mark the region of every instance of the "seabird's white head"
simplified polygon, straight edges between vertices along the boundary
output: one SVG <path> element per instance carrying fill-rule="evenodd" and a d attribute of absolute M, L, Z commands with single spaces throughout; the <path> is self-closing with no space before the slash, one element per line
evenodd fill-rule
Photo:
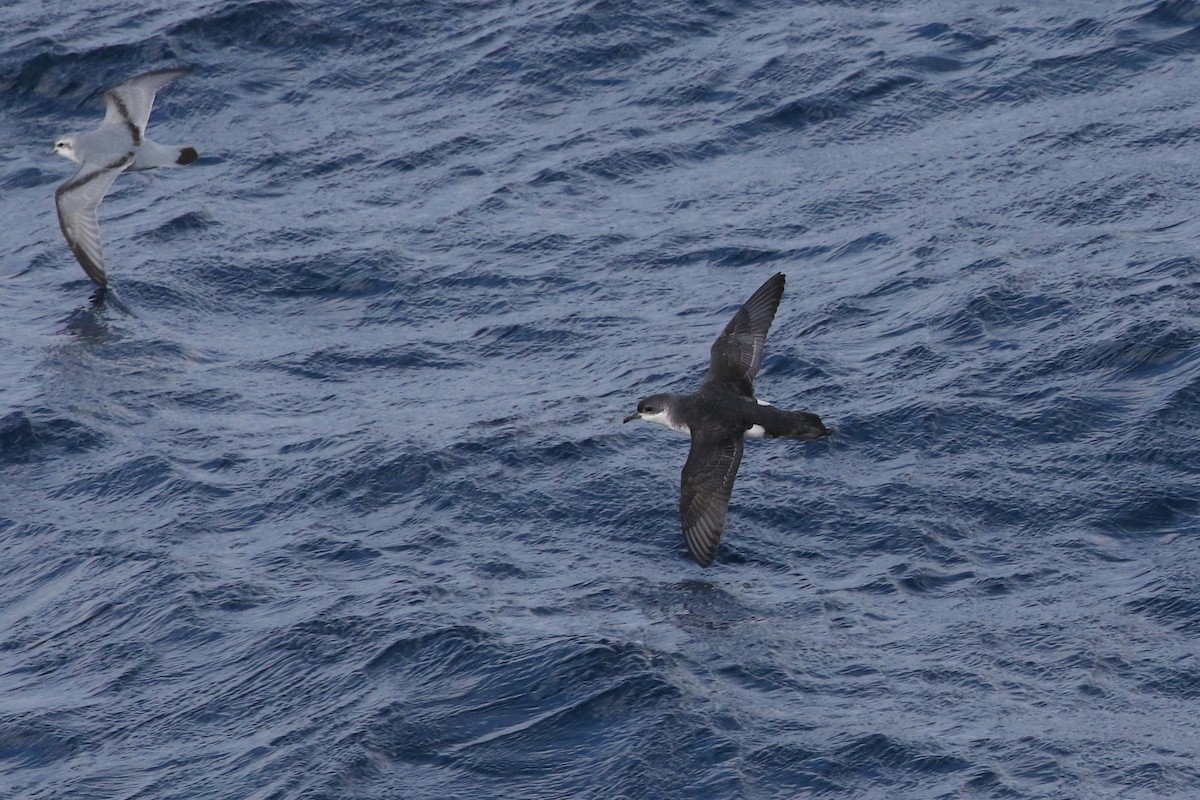
<path fill-rule="evenodd" d="M 54 153 L 69 159 L 77 163 L 82 163 L 82 160 L 76 151 L 76 138 L 72 135 L 65 135 L 57 138 L 53 148 Z"/>

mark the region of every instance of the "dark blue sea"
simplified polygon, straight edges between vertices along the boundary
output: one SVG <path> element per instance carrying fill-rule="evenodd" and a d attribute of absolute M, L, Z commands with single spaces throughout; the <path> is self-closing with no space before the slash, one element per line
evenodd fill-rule
<path fill-rule="evenodd" d="M 198 2 L 0 2 L 0 797 L 33 799 L 684 798 L 1121 798 L 1200 798 L 1200 2 L 702 1 Z M 748 442 L 717 563 L 703 570 L 688 559 L 678 527 L 678 485 L 689 439 L 657 426 L 620 423 L 643 395 L 696 387 L 713 339 L 752 291 L 777 270 L 789 280 L 755 388 L 778 406 L 816 411 L 835 432 L 827 440 Z M 121 175 L 99 211 L 113 291 L 98 297 L 58 231 L 53 192 L 76 168 L 50 152 L 56 136 L 98 124 L 105 89 L 141 72 L 180 65 L 195 71 L 159 92 L 149 135 L 201 151 L 192 166 Z"/>

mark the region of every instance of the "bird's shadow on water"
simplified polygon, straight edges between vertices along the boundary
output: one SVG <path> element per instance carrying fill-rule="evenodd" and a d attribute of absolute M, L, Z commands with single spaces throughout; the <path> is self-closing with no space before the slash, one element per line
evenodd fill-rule
<path fill-rule="evenodd" d="M 659 586 L 653 590 L 660 609 L 666 610 L 675 621 L 685 627 L 709 630 L 726 630 L 748 619 L 753 614 L 738 597 L 719 583 L 701 578 L 684 578 Z"/>
<path fill-rule="evenodd" d="M 136 318 L 138 316 L 129 306 L 124 303 L 111 287 L 97 287 L 90 297 L 88 306 L 74 310 L 62 321 L 66 332 L 81 339 L 100 343 L 111 341 L 115 335 L 110 327 L 110 318 L 115 314 Z"/>

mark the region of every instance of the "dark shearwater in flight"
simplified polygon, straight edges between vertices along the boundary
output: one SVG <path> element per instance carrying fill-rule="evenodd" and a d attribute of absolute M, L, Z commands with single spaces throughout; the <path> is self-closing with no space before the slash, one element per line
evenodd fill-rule
<path fill-rule="evenodd" d="M 829 431 L 816 414 L 780 410 L 754 397 L 753 380 L 762 362 L 767 334 L 784 291 L 785 275 L 779 272 L 771 277 L 747 300 L 711 346 L 710 367 L 699 389 L 694 394 L 656 394 L 639 401 L 636 412 L 623 420 L 627 423 L 639 417 L 691 435 L 691 448 L 681 476 L 680 513 L 682 531 L 691 556 L 702 568 L 712 564 L 722 535 L 731 492 L 743 454 L 743 437 L 809 440 L 829 435 Z"/>

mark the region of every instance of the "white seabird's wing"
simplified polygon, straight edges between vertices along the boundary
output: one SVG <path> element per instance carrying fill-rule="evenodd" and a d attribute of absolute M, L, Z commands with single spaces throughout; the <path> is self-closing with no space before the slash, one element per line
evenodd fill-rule
<path fill-rule="evenodd" d="M 140 145 L 143 140 L 156 93 L 160 88 L 192 71 L 190 66 L 152 71 L 129 79 L 105 93 L 106 114 L 100 128 L 113 128 L 123 130 L 131 137 L 133 144 Z"/>
<path fill-rule="evenodd" d="M 100 234 L 97 217 L 97 209 L 111 185 L 122 171 L 133 162 L 134 153 L 124 153 L 119 159 L 102 166 L 86 164 L 70 179 L 59 186 L 55 195 L 57 211 L 61 229 L 66 240 L 86 274 L 96 283 L 103 287 L 107 284 Z"/>

